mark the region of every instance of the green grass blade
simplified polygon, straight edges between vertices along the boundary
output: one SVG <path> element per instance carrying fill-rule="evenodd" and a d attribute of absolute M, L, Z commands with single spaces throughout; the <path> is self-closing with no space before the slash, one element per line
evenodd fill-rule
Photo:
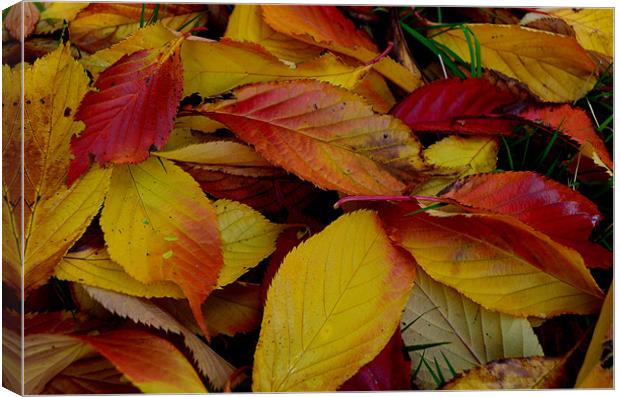
<path fill-rule="evenodd" d="M 446 206 L 447 205 L 449 205 L 445 203 L 435 203 L 411 212 L 405 215 L 407 216 L 411 216 L 430 210 Z"/>
<path fill-rule="evenodd" d="M 401 329 L 401 333 L 405 332 L 405 331 L 417 321 L 421 318 L 426 314 L 430 312 L 439 308 L 440 307 L 436 306 L 426 311 L 419 315 L 413 320 L 411 322 Z"/>
<path fill-rule="evenodd" d="M 469 31 L 470 30 L 466 29 L 462 24 L 459 28 L 463 33 L 468 46 L 469 53 L 470 57 L 470 72 L 473 77 L 475 77 L 476 69 L 475 61 L 476 57 L 474 45 L 470 36 Z"/>
<path fill-rule="evenodd" d="M 452 365 L 446 356 L 443 351 L 440 351 L 441 354 L 449 369 L 453 378 L 457 376 L 457 373 Z"/>
<path fill-rule="evenodd" d="M 435 356 L 434 358 L 434 362 L 436 370 L 441 382 L 439 386 L 443 385 L 445 383 L 445 379 L 442 372 L 437 360 Z"/>
<path fill-rule="evenodd" d="M 150 19 L 149 20 L 148 24 L 153 24 L 157 22 L 158 18 L 158 13 L 160 8 L 160 4 L 156 4 L 154 8 L 153 13 Z"/>
<path fill-rule="evenodd" d="M 147 4 L 143 3 L 141 8 L 141 12 L 139 24 L 140 28 L 144 27 L 145 17 L 145 11 L 146 5 Z"/>
<path fill-rule="evenodd" d="M 511 151 L 510 147 L 506 139 L 502 135 L 501 139 L 505 147 L 507 152 L 507 156 L 509 164 L 510 169 L 513 170 L 515 169 Z"/>
<path fill-rule="evenodd" d="M 434 343 L 421 344 L 415 345 L 405 346 L 406 351 L 409 352 L 424 350 L 434 347 L 440 346 L 443 345 L 451 343 L 449 342 L 432 342 Z"/>
<path fill-rule="evenodd" d="M 429 364 L 424 357 L 422 357 L 422 361 L 424 365 L 429 372 L 434 381 L 437 386 L 438 387 L 442 385 L 443 384 L 440 379 L 440 378 L 435 372 Z"/>
<path fill-rule="evenodd" d="M 559 131 L 555 130 L 553 135 L 546 146 L 538 160 L 537 163 L 543 163 L 546 159 L 557 139 L 559 135 Z"/>

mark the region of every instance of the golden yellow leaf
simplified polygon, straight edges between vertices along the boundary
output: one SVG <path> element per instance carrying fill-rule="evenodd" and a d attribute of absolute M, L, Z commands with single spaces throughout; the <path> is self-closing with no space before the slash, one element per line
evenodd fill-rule
<path fill-rule="evenodd" d="M 35 29 L 35 34 L 44 34 L 53 32 L 62 28 L 65 22 L 69 22 L 73 20 L 79 12 L 89 4 L 88 2 L 52 2 L 48 3 L 44 3 L 45 9 L 40 13 L 40 17 Z"/>
<path fill-rule="evenodd" d="M 550 11 L 551 15 L 561 18 L 574 28 L 577 40 L 581 46 L 587 50 L 595 51 L 607 56 L 613 57 L 613 21 L 614 17 L 612 8 L 564 8 Z"/>
<path fill-rule="evenodd" d="M 3 121 L 3 156 L 4 160 L 3 187 L 3 224 L 8 226 L 2 240 L 8 244 L 6 261 L 14 274 L 20 274 L 21 264 L 15 244 L 19 244 L 20 223 L 23 222 L 25 242 L 24 274 L 26 293 L 45 283 L 64 254 L 81 235 L 100 208 L 109 183 L 110 171 L 95 167 L 68 189 L 65 178 L 71 161 L 70 146 L 71 136 L 81 131 L 83 124 L 73 120 L 73 115 L 88 88 L 88 79 L 81 66 L 72 58 L 69 43 L 24 68 L 25 93 L 24 98 L 24 194 L 22 198 L 20 182 L 21 170 L 20 149 L 20 121 L 17 100 L 4 104 Z M 17 78 L 18 69 L 11 71 L 5 66 L 2 73 L 7 79 Z M 18 210 L 23 198 L 24 219 L 20 221 L 21 214 Z"/>
<path fill-rule="evenodd" d="M 372 69 L 366 76 L 353 87 L 352 91 L 364 97 L 368 103 L 372 106 L 375 111 L 379 113 L 386 113 L 397 103 L 391 91 L 382 75 Z"/>
<path fill-rule="evenodd" d="M 184 298 L 183 292 L 175 283 L 168 281 L 160 281 L 147 284 L 141 282 L 132 277 L 117 263 L 111 260 L 106 248 L 89 248 L 81 251 L 71 252 L 65 255 L 55 270 L 55 275 L 58 279 L 72 281 L 91 286 L 131 295 L 149 298 L 156 297 Z"/>
<path fill-rule="evenodd" d="M 216 121 L 203 116 L 180 116 L 175 119 L 175 124 L 176 128 L 184 128 L 196 130 L 205 133 L 210 133 L 215 131 L 219 129 L 225 129 L 226 127 L 222 124 Z"/>
<path fill-rule="evenodd" d="M 69 33 L 72 40 L 79 48 L 87 52 L 92 53 L 117 43 L 140 29 L 140 21 L 142 10 L 142 4 L 120 3 L 92 3 L 82 10 L 69 25 Z M 157 21 L 167 28 L 184 31 L 188 31 L 195 26 L 203 25 L 206 21 L 203 5 L 193 4 L 164 4 L 159 6 Z M 155 4 L 147 4 L 145 8 L 144 19 L 147 23 L 152 17 L 155 11 Z"/>
<path fill-rule="evenodd" d="M 177 150 L 193 145 L 201 144 L 207 142 L 208 142 L 208 135 L 204 134 L 204 133 L 187 128 L 181 128 L 175 127 L 171 132 L 165 145 L 163 149 L 164 152 Z"/>
<path fill-rule="evenodd" d="M 139 164 L 116 166 L 112 175 L 111 188 L 103 209 L 100 222 L 111 258 L 123 267 L 126 272 L 143 283 L 170 281 L 177 284 L 188 299 L 199 324 L 204 325 L 200 306 L 215 286 L 220 270 L 223 265 L 222 246 L 215 208 L 206 197 L 195 180 L 188 174 L 168 160 L 153 157 Z"/>
<path fill-rule="evenodd" d="M 262 46 L 278 58 L 295 63 L 312 60 L 320 55 L 322 48 L 317 46 L 300 41 L 275 31 L 264 22 L 262 17 L 262 13 L 259 5 L 255 4 L 237 4 L 234 9 L 230 17 L 225 34 L 225 37 L 238 41 L 244 41 L 256 43 Z"/>
<path fill-rule="evenodd" d="M 205 320 L 208 325 L 209 329 L 218 334 L 233 336 L 237 333 L 242 333 L 251 331 L 257 328 L 260 324 L 262 312 L 262 304 L 260 300 L 260 285 L 247 283 L 238 282 L 230 284 L 221 290 L 214 291 L 203 305 L 203 309 Z"/>
<path fill-rule="evenodd" d="M 497 157 L 499 147 L 496 139 L 492 137 L 464 137 L 453 135 L 445 138 L 429 146 L 424 152 L 426 161 L 432 165 L 452 173 L 452 175 L 441 175 L 432 177 L 415 190 L 416 195 L 435 195 L 456 180 L 468 175 L 493 171 L 496 167 Z"/>
<path fill-rule="evenodd" d="M 422 269 L 418 268 L 414 287 L 402 317 L 403 329 L 402 335 L 406 346 L 411 346 L 440 343 L 446 344 L 410 352 L 413 369 L 421 365 L 414 382 L 423 389 L 435 389 L 437 385 L 428 370 L 421 362 L 422 358 L 432 365 L 433 371 L 437 362 L 444 379 L 448 381 L 452 378 L 450 366 L 458 373 L 494 360 L 504 358 L 543 355 L 543 351 L 533 330 L 527 319 L 487 310 L 451 288 L 432 279 Z"/>
<path fill-rule="evenodd" d="M 94 77 L 113 64 L 125 55 L 141 50 L 153 49 L 162 47 L 176 37 L 176 33 L 159 23 L 156 24 L 147 26 L 139 29 L 123 40 L 109 47 L 100 50 L 92 54 L 82 54 L 80 61 L 85 68 L 92 73 Z"/>
<path fill-rule="evenodd" d="M 283 226 L 271 223 L 258 212 L 248 206 L 235 201 L 227 200 L 217 200 L 215 204 L 221 236 L 224 243 L 223 247 L 224 263 L 217 282 L 218 287 L 222 287 L 236 280 L 250 268 L 255 266 L 263 259 L 269 256 L 275 249 L 275 244 L 279 233 L 283 230 Z"/>
<path fill-rule="evenodd" d="M 495 361 L 484 366 L 471 369 L 444 386 L 442 390 L 479 390 L 502 389 L 549 389 L 566 387 L 567 376 L 564 367 L 565 360 L 561 358 L 539 357 L 515 358 Z"/>
<path fill-rule="evenodd" d="M 239 42 L 228 39 L 223 39 L 217 42 L 196 38 L 190 38 L 183 44 L 182 55 L 184 71 L 184 91 L 186 96 L 196 92 L 205 97 L 228 91 L 238 86 L 250 83 L 309 78 L 324 81 L 347 88 L 353 88 L 366 74 L 369 68 L 361 66 L 355 67 L 344 64 L 333 55 L 328 53 L 314 60 L 294 66 L 285 64 L 256 44 Z"/>
<path fill-rule="evenodd" d="M 613 388 L 614 365 L 613 364 L 613 339 L 614 331 L 613 327 L 614 299 L 614 289 L 612 284 L 603 305 L 585 358 L 576 380 L 575 388 Z"/>
<path fill-rule="evenodd" d="M 305 241 L 287 255 L 272 282 L 268 293 L 258 345 L 254 357 L 253 390 L 276 392 L 335 390 L 381 351 L 398 325 L 399 318 L 412 287 L 415 269 L 411 259 L 392 246 L 381 226 L 381 221 L 375 213 L 368 211 L 360 211 L 344 215 L 317 234 Z"/>
<path fill-rule="evenodd" d="M 481 63 L 482 67 L 496 70 L 525 84 L 533 93 L 544 101 L 557 102 L 573 101 L 585 95 L 596 83 L 596 65 L 574 38 L 514 25 L 470 24 L 466 26 L 476 37 L 480 45 Z M 454 29 L 435 36 L 434 40 L 446 46 L 467 62 L 471 62 L 469 47 L 463 31 L 459 29 Z"/>

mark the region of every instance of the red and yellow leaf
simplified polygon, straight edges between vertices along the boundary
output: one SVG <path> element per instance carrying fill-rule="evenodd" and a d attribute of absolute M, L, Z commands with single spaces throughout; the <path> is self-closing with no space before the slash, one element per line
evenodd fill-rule
<path fill-rule="evenodd" d="M 213 292 L 209 297 L 203 306 L 205 320 L 210 330 L 215 334 L 221 334 L 232 336 L 238 333 L 243 333 L 251 331 L 257 328 L 260 324 L 262 313 L 262 306 L 259 298 L 260 288 L 259 284 L 253 284 L 237 282 L 228 285 L 224 288 Z"/>
<path fill-rule="evenodd" d="M 110 192 L 104 206 L 100 221 L 111 258 L 133 277 L 144 283 L 171 281 L 178 285 L 188 299 L 198 322 L 205 333 L 200 306 L 215 286 L 223 264 L 222 245 L 215 208 L 204 195 L 195 181 L 177 166 L 165 159 L 152 158 L 141 164 L 118 166 L 113 171 Z"/>
<path fill-rule="evenodd" d="M 142 50 L 123 57 L 99 75 L 94 87 L 99 91 L 88 91 L 74 118 L 84 122 L 86 126 L 85 131 L 71 140 L 71 149 L 75 157 L 71 164 L 68 177 L 69 185 L 90 167 L 91 156 L 102 166 L 110 162 L 118 164 L 142 162 L 147 158 L 151 147 L 162 148 L 172 130 L 173 122 L 182 93 L 182 68 L 180 58 L 180 46 L 184 39 L 180 38 L 171 41 L 161 48 L 150 50 Z"/>
<path fill-rule="evenodd" d="M 315 81 L 301 80 L 277 83 L 261 83 L 242 87 L 234 91 L 235 99 L 222 101 L 199 108 L 199 112 L 228 126 L 241 139 L 253 145 L 258 152 L 269 161 L 325 189 L 332 189 L 351 194 L 399 194 L 424 178 L 419 171 L 426 169 L 421 154 L 421 146 L 405 125 L 391 116 L 375 114 L 359 97 L 341 88 Z"/>
<path fill-rule="evenodd" d="M 434 279 L 454 288 L 485 308 L 519 316 L 549 317 L 565 313 L 590 314 L 600 307 L 603 295 L 578 253 L 551 240 L 548 236 L 513 218 L 505 215 L 428 213 L 409 214 L 420 208 L 416 205 L 405 204 L 386 208 L 382 213 L 392 239 L 412 253 L 419 265 Z"/>
<path fill-rule="evenodd" d="M 588 241 L 594 227 L 602 220 L 602 216 L 594 203 L 579 193 L 562 184 L 532 172 L 503 172 L 472 176 L 451 186 L 442 196 L 453 199 L 465 206 L 513 216 L 537 230 L 546 234 L 558 243 L 574 249 L 581 254 L 589 267 L 601 267 L 606 268 L 612 265 L 613 260 L 611 252 L 598 245 Z"/>
<path fill-rule="evenodd" d="M 368 211 L 357 211 L 343 216 L 324 229 L 301 244 L 287 256 L 273 279 L 268 293 L 258 345 L 254 356 L 253 391 L 323 391 L 336 389 L 376 356 L 383 349 L 398 326 L 400 315 L 412 287 L 415 271 L 411 258 L 391 245 L 376 214 Z"/>

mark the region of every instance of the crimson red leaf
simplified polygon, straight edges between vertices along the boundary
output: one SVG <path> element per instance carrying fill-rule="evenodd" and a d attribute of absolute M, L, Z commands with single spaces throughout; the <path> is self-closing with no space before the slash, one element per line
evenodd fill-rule
<path fill-rule="evenodd" d="M 410 390 L 410 385 L 411 361 L 408 354 L 404 351 L 404 345 L 399 328 L 397 329 L 392 337 L 385 347 L 374 359 L 359 370 L 355 375 L 340 386 L 339 391 L 371 391 Z"/>
<path fill-rule="evenodd" d="M 91 154 L 100 165 L 108 163 L 137 163 L 146 159 L 152 146 L 160 148 L 164 145 L 171 131 L 175 114 L 183 92 L 182 67 L 179 48 L 183 38 L 179 38 L 156 50 L 142 50 L 123 57 L 103 72 L 94 85 L 99 91 L 87 92 L 74 118 L 85 122 L 86 128 L 79 136 L 74 136 L 71 141 L 71 150 L 75 157 L 69 169 L 67 183 L 70 185 L 89 168 Z"/>
<path fill-rule="evenodd" d="M 595 204 L 579 193 L 566 186 L 533 172 L 500 172 L 502 173 L 482 174 L 469 177 L 452 185 L 442 196 L 453 199 L 466 206 L 514 216 L 521 221 L 546 234 L 557 242 L 576 250 L 581 254 L 589 267 L 609 267 L 612 263 L 612 253 L 598 245 L 588 241 L 593 228 L 603 219 Z"/>
<path fill-rule="evenodd" d="M 596 155 L 604 165 L 611 170 L 613 169 L 613 162 L 608 152 L 604 142 L 596 132 L 593 126 L 590 118 L 583 109 L 575 108 L 568 104 L 558 105 L 541 106 L 533 105 L 522 111 L 517 116 L 553 130 L 557 130 L 570 139 L 576 142 L 582 146 L 587 145 L 591 146 L 593 152 L 588 157 Z"/>
<path fill-rule="evenodd" d="M 502 90 L 485 79 L 473 78 L 462 80 L 455 78 L 451 78 L 430 83 L 414 91 L 394 108 L 391 113 L 402 120 L 414 131 L 440 131 L 479 134 L 486 134 L 509 133 L 516 124 L 514 120 L 496 118 L 495 111 L 505 106 L 516 102 L 517 98 L 511 92 Z"/>

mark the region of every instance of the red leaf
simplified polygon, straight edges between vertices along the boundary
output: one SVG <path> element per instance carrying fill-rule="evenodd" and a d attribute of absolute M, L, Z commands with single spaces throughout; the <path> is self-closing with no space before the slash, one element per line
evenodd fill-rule
<path fill-rule="evenodd" d="M 311 184 L 289 175 L 275 176 L 253 176 L 235 175 L 201 166 L 196 166 L 188 164 L 181 164 L 185 170 L 197 181 L 205 192 L 217 198 L 228 199 L 241 202 L 257 210 L 267 213 L 276 213 L 284 210 L 287 206 L 294 207 L 307 207 L 315 197 L 318 190 Z"/>
<path fill-rule="evenodd" d="M 410 390 L 411 361 L 404 348 L 404 345 L 399 328 L 397 329 L 393 336 L 381 352 L 370 362 L 363 367 L 351 378 L 339 387 L 339 391 L 373 391 Z"/>
<path fill-rule="evenodd" d="M 567 104 L 561 105 L 537 106 L 531 106 L 518 114 L 519 117 L 544 126 L 552 130 L 557 130 L 567 137 L 581 145 L 589 144 L 605 166 L 612 170 L 613 168 L 613 162 L 608 152 L 604 142 L 596 132 L 589 117 L 585 111 L 581 109 L 573 107 Z"/>
<path fill-rule="evenodd" d="M 482 134 L 510 133 L 517 121 L 505 119 L 493 119 L 495 111 L 502 107 L 516 102 L 517 98 L 511 92 L 502 90 L 485 79 L 473 78 L 463 80 L 452 78 L 433 82 L 414 91 L 394 108 L 391 113 L 402 120 L 414 131 L 437 131 Z"/>
<path fill-rule="evenodd" d="M 532 172 L 500 172 L 502 173 L 485 174 L 472 176 L 454 184 L 443 195 L 471 208 L 481 209 L 503 214 L 511 215 L 534 228 L 546 234 L 557 242 L 576 250 L 581 254 L 589 267 L 609 267 L 612 263 L 612 253 L 598 245 L 588 241 L 593 228 L 603 219 L 595 204 L 579 193 L 557 182 Z"/>
<path fill-rule="evenodd" d="M 85 122 L 86 128 L 79 136 L 74 136 L 71 141 L 71 149 L 75 157 L 69 169 L 67 183 L 70 185 L 90 167 L 90 154 L 102 166 L 109 162 L 116 163 L 137 163 L 146 159 L 152 146 L 160 148 L 164 145 L 171 131 L 175 114 L 183 92 L 182 67 L 179 48 L 183 37 L 170 42 L 160 50 L 144 50 L 125 56 L 107 69 L 99 76 L 94 86 L 99 90 L 88 92 L 84 98 L 74 118 Z"/>

